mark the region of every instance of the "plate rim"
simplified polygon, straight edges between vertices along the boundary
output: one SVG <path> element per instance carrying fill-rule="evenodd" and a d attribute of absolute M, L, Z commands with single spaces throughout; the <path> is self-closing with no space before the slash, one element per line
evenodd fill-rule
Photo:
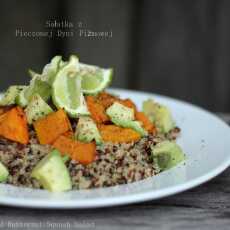
<path fill-rule="evenodd" d="M 41 199 L 37 200 L 29 198 L 28 199 L 22 198 L 18 199 L 16 198 L 7 198 L 7 200 L 3 200 L 0 195 L 0 204 L 8 206 L 15 206 L 23 208 L 27 208 L 62 209 L 80 209 L 97 208 L 110 207 L 114 206 L 131 204 L 164 198 L 189 190 L 202 184 L 209 181 L 220 174 L 227 169 L 230 165 L 230 154 L 226 161 L 216 167 L 212 170 L 205 174 L 181 184 L 174 185 L 167 188 L 160 189 L 156 191 L 150 191 L 136 194 L 117 196 L 119 197 L 107 197 L 94 199 L 92 204 L 92 199 L 80 201 L 77 205 L 73 200 L 58 201 L 58 204 L 56 200 L 47 203 L 47 199 Z M 117 88 L 112 88 L 108 91 L 114 92 L 143 94 L 147 96 L 154 97 L 154 96 L 188 106 L 206 113 L 214 118 L 230 129 L 228 125 L 215 114 L 201 107 L 186 101 L 162 95 L 149 92 L 133 90 Z M 9 185 L 5 185 L 7 186 L 16 187 L 18 186 Z M 27 188 L 21 188 L 24 189 L 29 189 Z"/>

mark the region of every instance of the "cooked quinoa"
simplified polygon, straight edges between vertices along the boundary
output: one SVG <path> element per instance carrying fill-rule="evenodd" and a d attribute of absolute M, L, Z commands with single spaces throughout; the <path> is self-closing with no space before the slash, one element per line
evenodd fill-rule
<path fill-rule="evenodd" d="M 83 165 L 72 160 L 65 163 L 70 173 L 73 186 L 73 189 L 84 189 L 101 187 L 105 187 L 134 182 L 153 176 L 159 171 L 155 168 L 151 158 L 151 153 L 150 146 L 166 140 L 176 139 L 180 132 L 180 128 L 174 128 L 171 132 L 166 135 L 160 135 L 154 136 L 150 135 L 141 139 L 137 143 L 120 144 L 106 143 L 100 146 L 97 146 L 96 153 L 96 157 L 95 161 L 87 165 Z M 28 145 L 24 145 L 1 138 L 0 141 L 0 160 L 8 169 L 10 174 L 6 183 L 20 186 L 34 188 L 42 188 L 38 181 L 32 178 L 31 175 L 32 170 L 42 158 L 50 152 L 52 146 L 46 145 L 40 145 L 37 140 L 34 131 L 30 130 L 30 141 Z"/>

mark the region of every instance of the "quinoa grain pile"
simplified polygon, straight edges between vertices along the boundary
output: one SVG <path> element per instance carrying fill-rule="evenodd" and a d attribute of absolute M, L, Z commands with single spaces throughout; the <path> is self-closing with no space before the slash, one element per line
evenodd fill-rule
<path fill-rule="evenodd" d="M 83 165 L 71 160 L 71 161 L 66 162 L 67 167 L 69 170 L 73 185 L 73 189 L 83 189 L 105 187 L 134 182 L 153 176 L 159 172 L 156 168 L 155 169 L 151 157 L 150 147 L 153 143 L 154 145 L 166 139 L 169 140 L 176 139 L 180 132 L 179 128 L 174 128 L 167 136 L 159 135 L 146 137 L 135 143 L 123 144 L 106 143 L 100 146 L 97 146 L 96 153 L 96 157 L 95 161 L 87 165 Z M 36 139 L 34 131 L 30 131 L 30 142 L 28 145 L 24 145 L 1 138 L 0 141 L 0 161 L 8 168 L 10 175 L 6 183 L 20 186 L 34 188 L 42 188 L 40 184 L 34 179 L 30 177 L 32 170 L 43 157 L 50 152 L 51 148 L 49 145 L 40 145 Z"/>

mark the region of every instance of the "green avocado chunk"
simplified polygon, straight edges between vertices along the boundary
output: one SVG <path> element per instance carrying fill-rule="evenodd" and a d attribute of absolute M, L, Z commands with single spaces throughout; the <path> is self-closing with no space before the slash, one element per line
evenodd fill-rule
<path fill-rule="evenodd" d="M 142 127 L 140 122 L 139 121 L 125 120 L 121 120 L 113 118 L 112 117 L 111 121 L 118 126 L 120 126 L 126 128 L 130 128 L 134 130 L 139 133 L 142 137 L 145 136 L 147 136 L 147 131 L 143 128 Z"/>
<path fill-rule="evenodd" d="M 27 106 L 29 102 L 35 94 L 39 94 L 43 99 L 44 101 L 48 101 L 51 95 L 51 86 L 46 82 L 40 79 L 38 78 L 40 77 L 35 77 L 30 81 L 30 85 L 22 89 L 19 94 L 16 98 L 15 100 L 17 104 L 23 107 Z"/>
<path fill-rule="evenodd" d="M 9 173 L 6 167 L 0 162 L 0 182 L 5 182 L 7 180 Z"/>
<path fill-rule="evenodd" d="M 0 106 L 5 106 L 15 104 L 15 100 L 18 95 L 20 92 L 25 86 L 19 85 L 12 85 L 14 86 L 10 86 L 5 93 L 3 97 L 3 98 L 0 99 Z"/>
<path fill-rule="evenodd" d="M 52 192 L 60 192 L 70 190 L 72 187 L 71 179 L 67 168 L 59 151 L 55 150 L 53 150 L 38 163 L 33 170 L 31 176 L 32 177 L 38 180 L 43 187 L 48 190 Z"/>
<path fill-rule="evenodd" d="M 143 102 L 143 112 L 148 116 L 151 121 L 155 123 L 160 132 L 164 133 L 168 133 L 169 131 L 175 127 L 175 123 L 172 117 L 172 115 L 170 111 L 167 107 L 154 102 L 153 100 L 149 99 Z"/>
<path fill-rule="evenodd" d="M 151 147 L 151 149 L 153 161 L 157 168 L 161 170 L 159 171 L 164 171 L 171 168 L 175 166 L 181 162 L 185 160 L 185 156 L 182 150 L 179 145 L 172 141 L 168 141 L 166 140 L 156 145 Z"/>
<path fill-rule="evenodd" d="M 97 142 L 95 143 L 99 145 L 102 143 L 102 139 L 98 129 L 95 123 L 90 117 L 86 116 L 81 116 L 78 121 L 78 123 L 75 132 L 75 138 L 80 141 L 85 142 L 90 142 L 94 140 Z"/>
<path fill-rule="evenodd" d="M 113 118 L 119 120 L 134 120 L 134 110 L 131 108 L 125 106 L 117 102 L 115 102 L 106 110 L 106 114 L 111 118 Z"/>
<path fill-rule="evenodd" d="M 135 119 L 134 110 L 131 108 L 125 106 L 117 102 L 114 102 L 112 106 L 111 106 L 106 110 L 106 114 L 110 117 L 111 120 L 115 125 L 120 126 L 126 128 L 130 128 L 134 130 L 140 134 L 142 136 L 146 136 L 147 134 L 146 130 L 144 129 L 139 121 L 133 120 Z"/>
<path fill-rule="evenodd" d="M 28 123 L 31 124 L 35 121 L 47 115 L 52 112 L 53 112 L 52 108 L 41 98 L 39 94 L 35 94 L 30 101 L 25 110 L 26 115 Z"/>

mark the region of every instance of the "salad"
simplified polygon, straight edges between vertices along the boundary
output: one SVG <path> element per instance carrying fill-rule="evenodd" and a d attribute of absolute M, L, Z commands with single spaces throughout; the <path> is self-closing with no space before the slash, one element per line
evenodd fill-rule
<path fill-rule="evenodd" d="M 81 63 L 76 55 L 71 55 L 68 61 L 63 61 L 61 56 L 55 56 L 43 69 L 41 74 L 29 70 L 30 80 L 28 85 L 13 85 L 8 88 L 0 101 L 0 182 L 25 187 L 40 189 L 46 189 L 52 192 L 58 192 L 76 189 L 87 189 L 112 186 L 134 182 L 150 177 L 175 166 L 185 160 L 185 155 L 175 141 L 180 132 L 173 119 L 169 108 L 151 99 L 145 99 L 141 110 L 136 107 L 135 102 L 128 98 L 121 98 L 106 91 L 112 80 L 113 72 L 110 68 L 106 69 L 91 65 Z"/>

